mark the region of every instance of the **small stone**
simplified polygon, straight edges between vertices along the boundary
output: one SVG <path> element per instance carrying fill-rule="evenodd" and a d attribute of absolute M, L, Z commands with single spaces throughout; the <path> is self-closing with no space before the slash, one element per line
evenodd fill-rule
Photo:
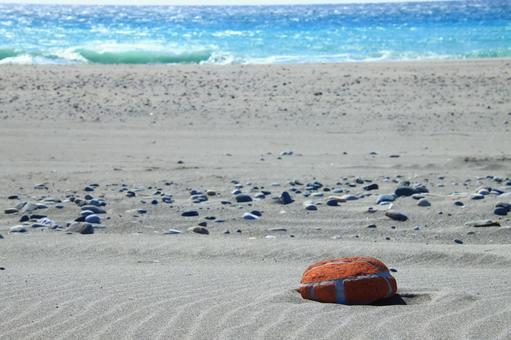
<path fill-rule="evenodd" d="M 454 205 L 459 206 L 464 206 L 464 203 L 461 201 L 456 201 L 455 200 Z"/>
<path fill-rule="evenodd" d="M 494 209 L 494 214 L 497 215 L 502 216 L 506 216 L 508 214 L 509 210 L 503 207 L 498 207 Z"/>
<path fill-rule="evenodd" d="M 252 200 L 252 199 L 249 195 L 243 194 L 239 194 L 235 196 L 236 200 L 238 203 L 242 203 L 251 202 Z"/>
<path fill-rule="evenodd" d="M 379 188 L 378 184 L 374 183 L 372 183 L 368 185 L 363 187 L 364 190 L 369 191 L 374 190 L 378 190 Z"/>
<path fill-rule="evenodd" d="M 198 211 L 194 210 L 190 210 L 188 211 L 184 211 L 181 215 L 181 216 L 186 217 L 190 217 L 199 216 L 199 215 Z"/>
<path fill-rule="evenodd" d="M 470 198 L 473 200 L 481 200 L 485 198 L 485 196 L 480 194 L 472 194 Z"/>
<path fill-rule="evenodd" d="M 287 232 L 287 229 L 285 228 L 272 228 L 267 231 L 271 232 Z"/>
<path fill-rule="evenodd" d="M 137 213 L 140 214 L 146 214 L 147 212 L 147 210 L 143 208 L 139 208 L 141 209 L 137 209 Z"/>
<path fill-rule="evenodd" d="M 394 193 L 396 197 L 407 196 L 411 196 L 416 193 L 417 193 L 416 189 L 411 187 L 406 186 L 402 186 L 397 188 Z"/>
<path fill-rule="evenodd" d="M 103 209 L 99 207 L 92 205 L 85 205 L 81 207 L 81 209 L 82 211 L 87 210 L 91 211 L 95 214 L 106 214 L 106 211 Z"/>
<path fill-rule="evenodd" d="M 380 204 L 386 202 L 393 202 L 396 198 L 396 196 L 392 194 L 383 194 L 379 195 L 376 201 L 377 204 Z"/>
<path fill-rule="evenodd" d="M 209 224 L 205 221 L 201 221 L 203 222 L 198 223 L 198 225 L 203 227 L 207 227 L 207 224 Z"/>
<path fill-rule="evenodd" d="M 19 196 L 17 195 L 12 195 L 8 196 L 8 199 L 11 200 L 18 200 L 19 198 Z"/>
<path fill-rule="evenodd" d="M 499 222 L 491 220 L 481 220 L 477 221 L 470 221 L 465 223 L 466 226 L 477 227 L 475 228 L 482 227 L 491 227 L 496 226 L 494 227 L 499 227 L 501 226 Z"/>
<path fill-rule="evenodd" d="M 399 212 L 389 211 L 388 210 L 385 214 L 385 215 L 393 220 L 399 221 L 403 221 L 401 222 L 408 220 L 408 217 L 405 215 Z"/>
<path fill-rule="evenodd" d="M 127 191 L 126 194 L 127 197 L 135 197 L 136 195 L 136 193 L 132 191 Z"/>
<path fill-rule="evenodd" d="M 27 230 L 25 226 L 23 225 L 17 225 L 15 226 L 9 228 L 11 229 L 9 229 L 11 233 L 25 233 Z"/>
<path fill-rule="evenodd" d="M 339 206 L 339 202 L 337 200 L 333 199 L 328 199 L 330 200 L 327 200 L 326 204 L 329 206 Z"/>
<path fill-rule="evenodd" d="M 423 199 L 420 199 L 417 203 L 418 206 L 422 207 L 426 207 L 431 206 L 431 203 L 425 198 L 421 198 Z"/>
<path fill-rule="evenodd" d="M 458 239 L 456 239 L 453 241 L 457 244 L 463 244 L 463 241 Z"/>
<path fill-rule="evenodd" d="M 371 224 L 367 226 L 367 228 L 372 229 L 374 229 L 378 227 L 374 224 Z"/>
<path fill-rule="evenodd" d="M 173 229 L 171 228 L 169 229 L 162 234 L 173 235 L 178 234 L 182 234 L 182 231 L 177 229 Z"/>
<path fill-rule="evenodd" d="M 94 214 L 92 214 L 85 217 L 85 222 L 95 224 L 100 224 L 101 222 L 101 220 L 99 216 Z"/>
<path fill-rule="evenodd" d="M 90 223 L 74 222 L 66 229 L 66 231 L 71 232 L 83 234 L 92 234 L 94 233 L 94 229 L 92 225 Z"/>
<path fill-rule="evenodd" d="M 346 202 L 346 199 L 342 198 L 344 197 L 338 196 L 331 196 L 327 198 L 329 199 L 327 200 L 334 200 L 338 202 L 338 203 L 342 203 Z"/>
<path fill-rule="evenodd" d="M 208 235 L 209 234 L 209 230 L 207 228 L 198 226 L 196 227 L 192 227 L 187 230 L 194 232 L 195 233 L 196 233 L 204 235 Z"/>
<path fill-rule="evenodd" d="M 280 203 L 284 204 L 285 205 L 289 204 L 293 202 L 294 202 L 290 194 L 286 191 L 285 191 L 281 193 L 280 198 Z"/>
<path fill-rule="evenodd" d="M 9 208 L 4 210 L 5 214 L 14 214 L 18 212 L 18 209 L 14 208 Z"/>
<path fill-rule="evenodd" d="M 243 219 L 248 220 L 258 220 L 260 217 L 254 214 L 248 212 L 243 214 Z"/>
<path fill-rule="evenodd" d="M 85 192 L 93 192 L 94 190 L 94 188 L 90 186 L 86 186 L 84 189 Z"/>
<path fill-rule="evenodd" d="M 305 204 L 304 205 L 305 209 L 309 211 L 314 211 L 318 210 L 317 206 L 315 204 L 311 203 L 307 203 Z"/>

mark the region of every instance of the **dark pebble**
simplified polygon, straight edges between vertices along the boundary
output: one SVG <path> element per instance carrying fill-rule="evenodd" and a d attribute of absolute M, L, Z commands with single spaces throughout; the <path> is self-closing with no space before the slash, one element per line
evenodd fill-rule
<path fill-rule="evenodd" d="M 235 196 L 238 203 L 242 203 L 251 202 L 252 200 L 252 199 L 249 195 L 243 194 L 239 194 Z"/>
<path fill-rule="evenodd" d="M 393 220 L 399 221 L 403 221 L 401 222 L 408 220 L 408 217 L 405 215 L 399 212 L 387 211 L 385 214 L 385 215 Z"/>
<path fill-rule="evenodd" d="M 190 217 L 199 216 L 199 213 L 197 211 L 193 210 L 188 210 L 190 211 L 186 211 L 181 214 L 181 216 L 186 217 Z"/>

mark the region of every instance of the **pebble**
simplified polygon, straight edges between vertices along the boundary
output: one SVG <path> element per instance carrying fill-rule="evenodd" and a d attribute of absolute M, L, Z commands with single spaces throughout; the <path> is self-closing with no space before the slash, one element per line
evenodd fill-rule
<path fill-rule="evenodd" d="M 70 224 L 68 228 L 65 230 L 68 232 L 72 232 L 82 234 L 92 234 L 94 233 L 94 229 L 92 225 L 89 223 L 75 222 L 71 224 Z"/>
<path fill-rule="evenodd" d="M 464 203 L 461 201 L 456 201 L 455 200 L 454 205 L 459 206 L 464 206 Z"/>
<path fill-rule="evenodd" d="M 391 211 L 387 211 L 385 214 L 385 215 L 393 220 L 399 221 L 403 221 L 401 222 L 408 220 L 408 217 L 402 213 L 398 212 Z"/>
<path fill-rule="evenodd" d="M 480 200 L 485 198 L 485 196 L 480 194 L 473 194 L 469 197 L 473 200 Z"/>
<path fill-rule="evenodd" d="M 251 202 L 252 200 L 252 199 L 249 195 L 243 194 L 239 194 L 235 196 L 236 200 L 238 203 L 242 203 Z"/>
<path fill-rule="evenodd" d="M 313 203 L 309 202 L 304 204 L 305 209 L 309 211 L 314 211 L 318 210 L 317 206 Z"/>
<path fill-rule="evenodd" d="M 23 233 L 27 231 L 26 227 L 23 225 L 17 225 L 9 228 L 10 232 L 15 233 Z"/>
<path fill-rule="evenodd" d="M 243 214 L 243 219 L 248 220 L 258 220 L 260 217 L 254 214 L 247 212 Z"/>
<path fill-rule="evenodd" d="M 85 222 L 93 224 L 100 224 L 101 222 L 101 220 L 99 216 L 94 214 L 92 214 L 85 217 Z"/>
<path fill-rule="evenodd" d="M 333 199 L 328 199 L 330 200 L 327 200 L 326 204 L 329 206 L 339 206 L 339 202 L 337 200 Z"/>
<path fill-rule="evenodd" d="M 386 202 L 391 202 L 395 201 L 396 197 L 395 195 L 391 194 L 382 194 L 380 195 L 379 195 L 376 201 L 377 204 L 380 204 Z"/>
<path fill-rule="evenodd" d="M 8 199 L 11 200 L 18 200 L 19 198 L 19 196 L 17 195 L 12 195 L 8 196 Z"/>
<path fill-rule="evenodd" d="M 199 216 L 199 215 L 198 211 L 194 210 L 190 210 L 188 211 L 184 211 L 181 215 L 181 216 L 186 217 L 190 217 Z"/>
<path fill-rule="evenodd" d="M 182 231 L 177 229 L 171 229 L 173 228 L 169 229 L 162 234 L 166 234 L 171 235 L 178 234 L 182 234 Z"/>
<path fill-rule="evenodd" d="M 503 207 L 496 207 L 494 210 L 494 214 L 497 215 L 502 216 L 506 216 L 508 214 L 509 210 Z"/>
<path fill-rule="evenodd" d="M 476 221 L 470 221 L 465 223 L 466 226 L 477 227 L 491 227 L 496 226 L 494 227 L 499 227 L 501 226 L 499 222 L 491 220 L 480 220 Z"/>
<path fill-rule="evenodd" d="M 369 191 L 374 190 L 378 190 L 379 188 L 378 184 L 374 183 L 368 185 L 363 187 L 364 190 Z"/>
<path fill-rule="evenodd" d="M 351 194 L 347 194 L 340 197 L 346 201 L 352 201 L 357 200 L 360 198 L 356 196 Z"/>
<path fill-rule="evenodd" d="M 271 232 L 287 232 L 287 229 L 285 228 L 272 228 L 267 231 Z"/>
<path fill-rule="evenodd" d="M 284 204 L 285 205 L 289 204 L 293 202 L 294 202 L 290 194 L 286 191 L 282 192 L 279 199 L 280 199 L 280 203 Z"/>
<path fill-rule="evenodd" d="M 9 208 L 4 210 L 5 214 L 14 214 L 18 212 L 18 209 L 14 208 Z"/>
<path fill-rule="evenodd" d="M 208 235 L 209 234 L 209 230 L 207 228 L 198 226 L 196 227 L 192 227 L 187 230 L 194 232 L 195 233 L 196 233 L 204 235 Z"/>
<path fill-rule="evenodd" d="M 368 225 L 367 228 L 372 229 L 374 229 L 378 227 L 374 224 L 370 224 L 372 225 Z"/>
<path fill-rule="evenodd" d="M 463 241 L 458 239 L 456 239 L 453 241 L 457 244 L 463 244 Z"/>
<path fill-rule="evenodd" d="M 423 198 L 418 201 L 417 200 L 417 205 L 421 207 L 426 207 L 431 206 L 431 203 L 425 198 Z"/>
<path fill-rule="evenodd" d="M 0 239 L 4 239 L 4 238 L 0 233 Z"/>
<path fill-rule="evenodd" d="M 87 210 L 91 211 L 95 214 L 106 214 L 106 211 L 102 208 L 92 205 L 85 205 L 81 207 L 81 209 L 82 211 Z"/>
<path fill-rule="evenodd" d="M 416 189 L 408 186 L 403 186 L 397 188 L 394 193 L 396 197 L 407 196 L 411 196 L 416 193 L 417 193 Z"/>
<path fill-rule="evenodd" d="M 338 203 L 342 203 L 346 202 L 346 199 L 342 198 L 344 197 L 336 196 L 332 196 L 328 197 L 328 200 L 334 200 L 338 202 Z"/>

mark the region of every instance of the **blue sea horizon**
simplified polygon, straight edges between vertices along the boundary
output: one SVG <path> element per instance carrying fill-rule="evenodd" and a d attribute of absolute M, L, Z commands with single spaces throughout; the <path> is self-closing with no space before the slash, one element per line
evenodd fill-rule
<path fill-rule="evenodd" d="M 33 64 L 253 64 L 324 63 L 354 61 L 384 61 L 487 58 L 511 58 L 511 2 L 502 0 L 471 1 L 399 2 L 372 4 L 240 6 L 104 6 L 0 4 L 0 63 Z"/>

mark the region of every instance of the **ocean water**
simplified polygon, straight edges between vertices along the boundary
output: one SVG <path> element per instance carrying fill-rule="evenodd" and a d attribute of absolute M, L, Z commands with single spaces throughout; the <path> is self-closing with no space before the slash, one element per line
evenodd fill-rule
<path fill-rule="evenodd" d="M 100 64 L 203 63 L 227 64 L 232 63 L 304 63 L 358 61 L 484 58 L 511 57 L 511 0 L 485 0 L 481 1 L 445 1 L 404 3 L 333 5 L 201 7 L 150 6 L 140 7 L 0 4 L 0 63 L 96 63 Z"/>

